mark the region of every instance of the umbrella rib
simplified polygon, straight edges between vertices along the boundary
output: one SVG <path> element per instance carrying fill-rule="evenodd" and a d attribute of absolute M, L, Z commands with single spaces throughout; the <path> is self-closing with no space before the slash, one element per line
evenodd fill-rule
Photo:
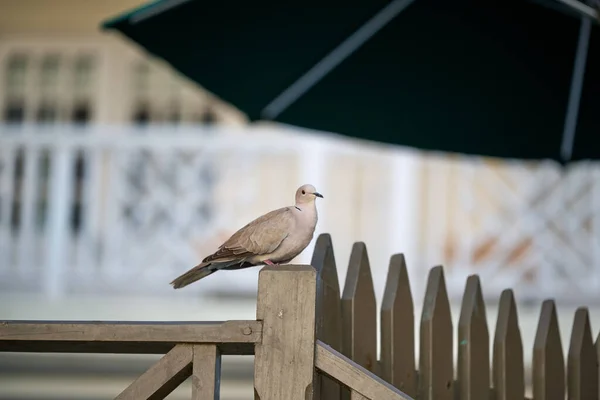
<path fill-rule="evenodd" d="M 569 161 L 572 157 L 579 107 L 586 64 L 591 25 L 591 20 L 587 17 L 582 17 L 574 65 L 565 121 L 564 125 L 561 149 L 561 156 L 564 161 Z"/>
<path fill-rule="evenodd" d="M 274 119 L 311 88 L 320 80 L 338 65 L 359 48 L 374 35 L 411 4 L 415 0 L 394 0 L 382 9 L 370 19 L 362 26 L 322 59 L 290 86 L 269 103 L 261 112 L 261 117 L 268 119 Z"/>
<path fill-rule="evenodd" d="M 597 19 L 600 18 L 600 13 L 590 6 L 582 2 L 575 0 L 557 0 L 558 2 L 563 4 L 567 6 L 576 11 L 583 16 L 589 17 L 593 19 Z"/>
<path fill-rule="evenodd" d="M 131 25 L 136 24 L 154 16 L 158 14 L 166 11 L 189 1 L 191 0 L 170 0 L 164 1 L 164 0 L 156 4 L 152 4 L 149 8 L 142 9 L 130 17 L 129 22 Z"/>

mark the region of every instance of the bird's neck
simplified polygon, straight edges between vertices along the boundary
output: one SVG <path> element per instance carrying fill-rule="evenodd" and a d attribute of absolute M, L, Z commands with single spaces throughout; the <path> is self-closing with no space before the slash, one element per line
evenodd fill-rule
<path fill-rule="evenodd" d="M 317 218 L 317 213 L 316 202 L 312 202 L 308 203 L 295 204 L 295 209 L 300 213 L 301 213 L 303 217 L 308 218 Z"/>

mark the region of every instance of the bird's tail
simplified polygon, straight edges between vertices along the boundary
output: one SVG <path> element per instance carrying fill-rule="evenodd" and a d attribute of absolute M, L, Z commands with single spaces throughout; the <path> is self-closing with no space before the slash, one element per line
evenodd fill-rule
<path fill-rule="evenodd" d="M 170 283 L 174 289 L 179 289 L 208 276 L 215 272 L 218 269 L 210 268 L 212 263 L 201 263 L 183 274 L 175 279 Z"/>

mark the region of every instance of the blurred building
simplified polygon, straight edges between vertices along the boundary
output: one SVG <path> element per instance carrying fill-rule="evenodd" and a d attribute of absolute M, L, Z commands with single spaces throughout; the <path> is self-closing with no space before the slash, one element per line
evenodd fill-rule
<path fill-rule="evenodd" d="M 0 94 L 0 120 L 7 122 L 133 123 L 137 124 L 193 122 L 206 123 L 240 123 L 244 121 L 243 115 L 212 96 L 156 59 L 151 59 L 136 47 L 113 34 L 100 31 L 100 22 L 109 16 L 143 3 L 139 0 L 112 0 L 97 2 L 69 0 L 0 0 Z"/>

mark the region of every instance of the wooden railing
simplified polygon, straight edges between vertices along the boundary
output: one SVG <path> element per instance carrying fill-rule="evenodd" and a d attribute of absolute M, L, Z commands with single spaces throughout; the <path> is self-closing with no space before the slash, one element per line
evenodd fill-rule
<path fill-rule="evenodd" d="M 0 351 L 23 352 L 129 353 L 146 354 L 166 354 L 115 398 L 120 400 L 163 399 L 185 380 L 192 375 L 192 400 L 219 399 L 220 359 L 223 354 L 255 355 L 254 387 L 257 398 L 264 400 L 305 400 L 313 397 L 315 372 L 331 377 L 336 382 L 352 389 L 352 399 L 374 399 L 411 400 L 407 395 L 322 342 L 315 339 L 317 275 L 312 266 L 278 266 L 263 268 L 260 273 L 257 307 L 257 320 L 195 323 L 183 322 L 164 323 L 148 322 L 137 323 L 12 321 L 0 321 Z"/>
<path fill-rule="evenodd" d="M 421 318 L 418 372 L 415 360 L 415 333 L 413 300 L 403 254 L 392 256 L 381 310 L 380 357 L 377 353 L 377 309 L 366 246 L 362 243 L 354 244 L 342 296 L 330 236 L 324 233 L 317 240 L 311 266 L 287 266 L 265 267 L 260 272 L 256 320 L 195 323 L 132 323 L 0 321 L 0 352 L 158 353 L 166 355 L 124 390 L 116 399 L 161 399 L 192 375 L 192 399 L 219 399 L 220 360 L 221 354 L 255 354 L 254 378 L 255 398 L 263 400 L 359 400 L 363 399 L 384 400 L 406 399 L 435 400 L 512 400 L 525 399 L 524 359 L 515 300 L 511 289 L 502 292 L 491 354 L 485 307 L 479 278 L 474 275 L 467 279 L 458 326 L 458 352 L 456 375 L 453 354 L 453 328 L 443 269 L 438 266 L 430 270 Z M 554 301 L 543 302 L 533 353 L 533 399 L 538 400 L 564 399 L 581 400 L 598 400 L 600 340 L 594 345 L 587 308 L 579 308 L 575 314 L 566 369 Z"/>

